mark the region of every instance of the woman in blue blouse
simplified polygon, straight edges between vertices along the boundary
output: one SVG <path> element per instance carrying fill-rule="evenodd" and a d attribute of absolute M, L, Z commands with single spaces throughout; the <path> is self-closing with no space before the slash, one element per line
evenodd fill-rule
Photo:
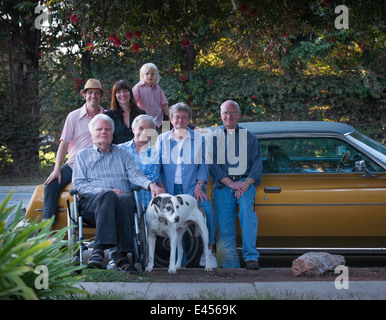
<path fill-rule="evenodd" d="M 156 149 L 151 147 L 151 139 L 156 137 L 156 124 L 154 119 L 152 116 L 144 115 L 139 115 L 132 121 L 132 128 L 134 135 L 134 139 L 119 145 L 127 149 L 135 162 L 145 176 L 153 182 L 157 183 L 160 178 L 160 168 L 159 157 Z M 150 192 L 146 190 L 141 190 L 139 193 L 139 199 L 145 208 L 147 207 L 152 197 Z"/>
<path fill-rule="evenodd" d="M 209 234 L 209 246 L 211 265 L 212 268 L 217 268 L 217 263 L 212 251 L 212 248 L 215 243 L 215 232 L 216 222 L 213 208 L 208 196 L 205 191 L 209 176 L 208 166 L 205 162 L 205 139 L 203 135 L 196 131 L 191 130 L 188 126 L 190 122 L 192 114 L 191 110 L 185 103 L 177 103 L 170 108 L 170 120 L 173 126 L 172 130 L 162 134 L 158 137 L 156 145 L 161 162 L 161 178 L 167 193 L 174 195 L 181 194 L 187 194 L 194 196 L 204 210 L 206 215 Z M 205 260 L 201 257 L 200 265 L 205 267 Z"/>

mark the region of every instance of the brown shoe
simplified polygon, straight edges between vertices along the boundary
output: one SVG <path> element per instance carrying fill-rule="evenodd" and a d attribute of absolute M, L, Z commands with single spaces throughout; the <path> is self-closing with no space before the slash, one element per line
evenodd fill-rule
<path fill-rule="evenodd" d="M 98 268 L 102 268 L 104 260 L 104 251 L 100 249 L 94 249 L 91 255 L 88 260 L 88 265 L 91 266 Z"/>
<path fill-rule="evenodd" d="M 259 270 L 260 266 L 259 268 L 259 265 L 257 261 L 249 260 L 251 261 L 246 261 L 246 269 L 249 270 Z"/>

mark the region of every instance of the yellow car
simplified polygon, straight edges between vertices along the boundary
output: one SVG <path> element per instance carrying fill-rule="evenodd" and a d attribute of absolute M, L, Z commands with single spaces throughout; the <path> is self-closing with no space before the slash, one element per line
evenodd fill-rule
<path fill-rule="evenodd" d="M 262 148 L 263 176 L 261 184 L 257 189 L 255 200 L 255 211 L 258 217 L 258 229 L 257 246 L 260 252 L 303 252 L 312 249 L 324 249 L 329 251 L 350 252 L 385 252 L 386 244 L 386 148 L 346 124 L 330 122 L 301 121 L 297 122 L 265 122 L 243 123 L 240 126 L 254 133 L 259 140 Z"/>
<path fill-rule="evenodd" d="M 330 122 L 306 121 L 290 122 L 260 122 L 240 123 L 240 127 L 247 129 L 256 135 L 260 142 L 263 154 L 263 176 L 261 184 L 257 189 L 255 200 L 255 211 L 258 217 L 258 234 L 256 246 L 261 253 L 275 253 L 301 252 L 313 250 L 325 250 L 330 252 L 373 253 L 385 253 L 386 243 L 386 148 L 346 124 Z M 188 230 L 185 240 L 188 264 L 200 256 L 201 241 L 194 238 L 194 230 Z M 36 189 L 25 216 L 32 218 L 42 214 L 43 200 L 43 185 Z M 61 228 L 67 225 L 66 200 L 70 198 L 68 190 L 72 188 L 71 183 L 62 191 L 58 204 L 58 222 L 55 228 Z M 160 238 L 157 242 L 158 266 L 168 264 L 168 238 Z M 94 230 L 85 230 L 85 238 L 92 237 Z M 212 186 L 209 182 L 207 191 L 210 197 Z M 241 237 L 241 231 L 238 226 L 238 236 Z"/>

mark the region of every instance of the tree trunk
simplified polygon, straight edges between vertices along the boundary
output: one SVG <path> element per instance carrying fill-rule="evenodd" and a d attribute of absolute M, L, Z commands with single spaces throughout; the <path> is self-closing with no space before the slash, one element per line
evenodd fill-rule
<path fill-rule="evenodd" d="M 188 44 L 190 45 L 184 50 L 184 54 L 183 54 L 185 59 L 182 63 L 181 66 L 181 70 L 184 72 L 190 72 L 194 71 L 194 67 L 195 59 L 197 55 L 197 51 L 196 50 L 192 44 Z"/>
<path fill-rule="evenodd" d="M 38 170 L 39 160 L 39 138 L 40 112 L 39 89 L 39 81 L 40 37 L 41 35 L 40 30 L 35 29 L 32 24 L 24 22 L 19 25 L 19 13 L 16 11 L 12 17 L 12 22 L 10 30 L 10 70 L 12 82 L 9 83 L 12 99 L 9 106 L 8 119 L 13 135 L 9 137 L 5 143 L 11 154 L 13 161 L 11 170 L 13 174 L 30 175 Z"/>
<path fill-rule="evenodd" d="M 81 57 L 82 76 L 85 81 L 87 81 L 91 76 L 92 78 L 91 63 L 92 54 L 88 51 L 87 50 L 82 52 Z"/>

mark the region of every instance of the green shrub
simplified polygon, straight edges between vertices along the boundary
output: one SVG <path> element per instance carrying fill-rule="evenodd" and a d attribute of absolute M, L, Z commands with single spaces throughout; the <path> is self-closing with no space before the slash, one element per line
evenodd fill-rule
<path fill-rule="evenodd" d="M 12 196 L 13 190 L 0 206 L 0 299 L 4 300 L 13 299 L 31 300 L 44 299 L 57 299 L 76 294 L 81 294 L 85 292 L 73 286 L 80 281 L 71 274 L 80 267 L 74 266 L 70 261 L 69 256 L 73 248 L 62 245 L 68 228 L 57 231 L 50 231 L 53 220 L 42 222 L 23 220 L 21 216 L 21 205 L 7 208 L 8 203 Z M 15 214 L 14 220 L 10 219 L 12 214 Z"/>
<path fill-rule="evenodd" d="M 186 73 L 176 72 L 165 74 L 160 83 L 170 104 L 180 101 L 188 103 L 193 108 L 193 121 L 200 126 L 205 126 L 221 124 L 220 113 L 220 105 L 226 100 L 230 99 L 235 100 L 239 103 L 242 113 L 242 121 L 265 121 L 312 120 L 335 121 L 349 124 L 378 141 L 384 144 L 383 117 L 386 100 L 384 93 L 384 86 L 386 78 L 383 72 L 373 72 L 369 71 L 320 75 L 316 74 L 288 73 L 281 75 L 252 69 L 209 67 L 197 67 L 196 72 Z"/>

